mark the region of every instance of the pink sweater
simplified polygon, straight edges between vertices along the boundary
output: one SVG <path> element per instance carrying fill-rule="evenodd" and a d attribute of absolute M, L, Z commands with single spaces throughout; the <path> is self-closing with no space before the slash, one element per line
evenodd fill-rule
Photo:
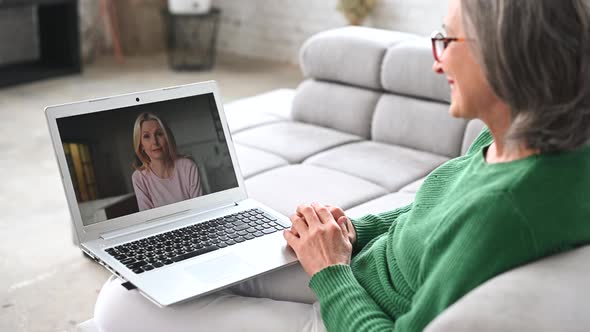
<path fill-rule="evenodd" d="M 133 185 L 140 211 L 162 206 L 197 197 L 202 195 L 202 190 L 199 176 L 197 166 L 192 160 L 185 158 L 181 158 L 175 161 L 174 171 L 170 177 L 164 179 L 160 178 L 148 169 L 140 171 L 136 170 L 132 176 Z"/>

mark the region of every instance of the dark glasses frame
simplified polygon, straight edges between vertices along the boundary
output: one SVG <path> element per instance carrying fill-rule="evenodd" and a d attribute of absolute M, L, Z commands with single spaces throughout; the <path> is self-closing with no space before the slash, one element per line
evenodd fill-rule
<path fill-rule="evenodd" d="M 437 62 L 441 62 L 440 58 L 450 43 L 455 42 L 463 42 L 467 40 L 466 38 L 448 37 L 444 36 L 441 32 L 436 31 L 431 34 L 432 49 L 434 58 Z M 442 43 L 442 50 L 438 51 L 437 43 Z"/>

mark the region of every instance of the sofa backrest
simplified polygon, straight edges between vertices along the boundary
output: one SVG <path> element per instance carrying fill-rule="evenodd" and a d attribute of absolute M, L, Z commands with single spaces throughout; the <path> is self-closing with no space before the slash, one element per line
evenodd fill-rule
<path fill-rule="evenodd" d="M 433 58 L 429 39 L 424 38 L 412 38 L 400 42 L 388 48 L 383 60 L 381 77 L 384 94 L 375 111 L 372 126 L 372 140 L 399 145 L 450 157 L 455 157 L 460 155 L 466 124 L 465 120 L 451 117 L 448 113 L 450 94 L 450 89 L 445 76 L 436 74 L 432 70 Z"/>
<path fill-rule="evenodd" d="M 300 52 L 300 63 L 306 79 L 298 88 L 293 103 L 292 115 L 294 120 L 335 129 L 377 141 L 416 149 L 450 157 L 461 155 L 467 121 L 453 118 L 448 114 L 449 88 L 444 75 L 435 75 L 431 69 L 433 61 L 429 40 L 412 34 L 361 27 L 347 27 L 326 31 L 315 35 L 306 41 Z"/>
<path fill-rule="evenodd" d="M 384 56 L 382 64 L 381 79 L 384 90 L 393 93 L 406 96 L 435 101 L 447 104 L 450 102 L 450 88 L 445 75 L 435 74 L 432 70 L 432 66 L 434 61 L 431 48 L 431 43 L 430 39 L 424 38 L 413 38 L 404 40 L 389 47 Z"/>
<path fill-rule="evenodd" d="M 382 90 L 381 77 L 382 61 L 387 48 L 409 38 L 417 38 L 417 36 L 405 33 L 362 27 L 346 27 L 321 32 L 309 38 L 300 49 L 300 64 L 305 77 L 376 90 Z"/>
<path fill-rule="evenodd" d="M 373 118 L 372 129 L 372 140 L 397 145 L 446 156 L 452 158 L 460 155 L 461 147 L 465 130 L 466 122 L 463 120 L 452 118 L 448 113 L 449 104 L 445 104 L 392 94 L 384 94 L 377 105 Z"/>
<path fill-rule="evenodd" d="M 292 115 L 294 120 L 318 125 L 338 130 L 366 138 L 370 138 L 370 128 L 375 108 L 382 94 L 378 91 L 354 86 L 331 82 L 312 79 L 308 79 L 299 86 L 293 101 Z"/>
<path fill-rule="evenodd" d="M 302 122 L 311 123 L 357 135 L 366 138 L 370 138 L 370 129 L 374 111 L 383 89 L 381 83 L 381 64 L 387 48 L 401 41 L 415 36 L 405 33 L 359 27 L 347 27 L 321 32 L 311 37 L 305 42 L 300 51 L 300 62 L 303 73 L 307 80 L 300 85 L 293 101 L 293 119 Z"/>

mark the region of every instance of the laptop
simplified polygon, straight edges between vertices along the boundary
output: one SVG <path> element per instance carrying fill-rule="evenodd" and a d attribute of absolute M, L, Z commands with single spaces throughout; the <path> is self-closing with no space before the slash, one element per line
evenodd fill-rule
<path fill-rule="evenodd" d="M 216 83 L 209 81 L 199 83 L 46 107 L 45 112 L 75 232 L 81 249 L 89 256 L 159 306 L 167 306 L 217 291 L 256 276 L 296 263 L 296 257 L 283 238 L 282 230 L 290 227 L 290 219 L 248 197 Z"/>

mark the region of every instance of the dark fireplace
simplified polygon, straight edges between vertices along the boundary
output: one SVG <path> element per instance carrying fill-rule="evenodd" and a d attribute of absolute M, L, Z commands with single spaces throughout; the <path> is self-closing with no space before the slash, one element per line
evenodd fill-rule
<path fill-rule="evenodd" d="M 20 20 L 16 18 L 11 19 L 12 25 L 21 24 L 21 26 L 13 26 L 15 37 L 11 38 L 11 30 L 5 29 L 0 34 L 0 47 L 4 48 L 7 58 L 0 62 L 0 87 L 29 82 L 69 74 L 81 72 L 80 52 L 78 6 L 77 0 L 0 0 L 0 16 L 10 17 L 13 13 L 30 13 L 31 18 L 25 15 L 25 19 Z M 21 57 L 7 51 L 19 50 L 19 44 L 24 45 Z M 18 37 L 26 36 L 24 40 Z"/>

